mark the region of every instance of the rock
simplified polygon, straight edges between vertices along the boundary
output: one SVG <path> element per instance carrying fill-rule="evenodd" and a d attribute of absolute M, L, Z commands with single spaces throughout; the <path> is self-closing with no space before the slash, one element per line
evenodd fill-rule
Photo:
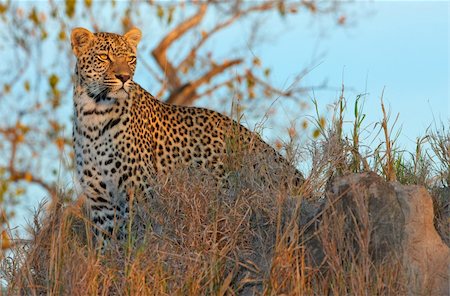
<path fill-rule="evenodd" d="M 335 203 L 335 208 L 338 212 L 341 211 L 345 214 L 348 232 L 364 231 L 370 228 L 369 252 L 374 262 L 381 262 L 385 259 L 395 256 L 399 253 L 404 235 L 405 216 L 395 190 L 393 186 L 374 173 L 365 173 L 361 174 L 353 174 L 338 178 L 334 181 L 327 196 L 330 202 Z M 354 245 L 358 245 L 357 241 Z"/>
<path fill-rule="evenodd" d="M 424 295 L 450 295 L 449 286 L 449 274 L 450 252 L 448 246 L 444 243 L 434 227 L 433 220 L 434 215 L 433 210 L 432 199 L 424 187 L 420 186 L 406 186 L 398 184 L 392 184 L 396 191 L 398 199 L 402 206 L 405 217 L 405 237 L 402 243 L 403 249 L 403 264 L 409 280 L 410 285 L 410 293 Z"/>
<path fill-rule="evenodd" d="M 364 173 L 360 174 L 354 174 L 338 178 L 334 181 L 327 195 L 329 204 L 333 204 L 333 210 L 344 213 L 346 218 L 346 227 L 348 231 L 353 231 L 362 225 L 370 224 L 370 235 L 369 252 L 374 264 L 381 264 L 390 259 L 401 258 L 402 269 L 407 281 L 407 293 L 411 295 L 449 295 L 449 274 L 450 252 L 448 246 L 442 241 L 433 224 L 433 207 L 431 197 L 423 186 L 403 185 L 393 182 L 387 182 L 374 173 Z"/>

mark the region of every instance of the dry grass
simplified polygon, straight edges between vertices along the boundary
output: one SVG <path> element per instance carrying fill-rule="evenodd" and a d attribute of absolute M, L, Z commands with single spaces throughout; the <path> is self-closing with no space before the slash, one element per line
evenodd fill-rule
<path fill-rule="evenodd" d="M 435 224 L 436 228 L 446 244 L 450 247 L 450 119 L 447 128 L 443 123 L 429 133 L 429 142 L 435 157 L 431 163 L 433 173 L 430 174 L 433 178 L 434 183 L 438 185 L 433 186 L 431 191 L 433 199 L 435 218 Z"/>
<path fill-rule="evenodd" d="M 290 197 L 286 188 L 262 186 L 248 171 L 250 166 L 244 166 L 240 172 L 238 184 L 231 190 L 216 186 L 213 180 L 188 170 L 179 170 L 168 176 L 162 176 L 155 186 L 156 198 L 145 203 L 137 198 L 140 206 L 131 219 L 129 241 L 120 243 L 114 241 L 103 255 L 93 248 L 89 222 L 85 219 L 80 206 L 65 206 L 57 205 L 38 215 L 31 230 L 32 239 L 11 249 L 9 254 L 2 262 L 2 276 L 7 282 L 7 295 L 223 295 L 252 294 L 272 295 L 377 294 L 384 293 L 395 294 L 402 291 L 400 276 L 395 264 L 377 265 L 365 251 L 370 238 L 361 235 L 368 232 L 370 225 L 361 224 L 361 230 L 353 232 L 362 252 L 356 252 L 347 232 L 343 218 L 330 209 L 322 215 L 323 231 L 316 233 L 310 218 L 302 215 L 308 212 L 304 207 L 311 204 L 296 196 Z M 323 254 L 316 255 L 318 243 L 323 245 Z M 362 210 L 367 218 L 367 209 L 362 206 Z"/>
<path fill-rule="evenodd" d="M 409 180 L 423 180 L 404 176 L 421 176 L 426 166 L 419 166 L 419 160 L 410 164 L 399 158 L 390 135 L 386 113 L 380 126 L 386 135 L 386 151 L 377 150 L 372 154 L 363 156 L 359 149 L 362 144 L 359 137 L 364 117 L 356 107 L 356 121 L 350 143 L 343 135 L 343 113 L 346 103 L 342 94 L 336 119 L 328 127 L 317 121 L 322 137 L 310 146 L 312 166 L 308 180 L 300 191 L 284 186 L 273 180 L 293 177 L 291 172 L 274 171 L 270 162 L 262 162 L 260 155 L 245 154 L 231 160 L 227 167 L 230 174 L 228 187 L 218 186 L 215 181 L 198 172 L 182 169 L 165 176 L 159 176 L 155 182 L 155 199 L 142 201 L 138 193 L 135 198 L 134 211 L 130 220 L 128 241 L 112 242 L 104 253 L 97 252 L 92 243 L 91 226 L 85 218 L 81 205 L 51 205 L 44 212 L 39 210 L 29 231 L 31 239 L 26 241 L 15 240 L 15 244 L 1 256 L 0 275 L 6 295 L 271 295 L 405 295 L 406 281 L 396 258 L 374 258 L 369 249 L 373 227 L 369 219 L 367 200 L 362 193 L 356 200 L 357 211 L 349 214 L 330 203 L 324 208 L 323 198 L 327 185 L 335 176 L 369 169 L 380 172 L 386 179 Z M 448 151 L 449 134 L 438 134 L 431 145 L 440 158 L 431 162 L 445 166 L 437 170 L 443 174 L 438 179 L 447 181 L 440 189 L 448 190 L 448 167 L 444 165 Z M 436 223 L 442 234 L 448 234 L 448 198 L 435 194 Z M 430 189 L 437 183 L 426 176 L 422 182 Z M 256 160 L 267 165 L 257 167 L 248 164 Z M 260 176 L 267 173 L 264 183 Z"/>

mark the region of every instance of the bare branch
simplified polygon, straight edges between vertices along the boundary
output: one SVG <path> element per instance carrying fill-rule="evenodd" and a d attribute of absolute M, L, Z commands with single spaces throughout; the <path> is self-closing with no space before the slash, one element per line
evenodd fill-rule
<path fill-rule="evenodd" d="M 201 94 L 197 94 L 191 99 L 194 100 L 194 101 L 205 96 L 206 96 L 210 95 L 219 89 L 230 84 L 239 79 L 238 77 L 240 77 L 241 80 L 244 76 L 240 75 L 237 76 L 232 77 L 234 78 L 229 79 L 215 85 L 214 85 L 206 90 L 202 93 Z"/>
<path fill-rule="evenodd" d="M 173 91 L 177 89 L 181 86 L 181 82 L 177 74 L 177 71 L 167 57 L 167 50 L 175 41 L 179 39 L 187 32 L 192 28 L 199 24 L 203 18 L 206 12 L 207 8 L 207 3 L 201 4 L 197 13 L 190 18 L 185 21 L 181 23 L 164 37 L 158 45 L 152 52 L 152 54 L 160 68 L 165 72 L 169 86 L 169 88 Z"/>
<path fill-rule="evenodd" d="M 232 16 L 225 21 L 218 24 L 212 29 L 206 33 L 202 34 L 202 38 L 199 41 L 191 50 L 184 60 L 180 63 L 177 69 L 181 68 L 188 64 L 190 60 L 195 59 L 197 51 L 201 48 L 209 38 L 219 31 L 229 26 L 233 23 L 238 19 L 252 12 L 259 11 L 263 11 L 267 10 L 272 9 L 275 3 L 271 1 L 258 5 L 252 6 L 244 10 L 240 10 L 236 9 Z"/>
<path fill-rule="evenodd" d="M 183 105 L 191 105 L 195 98 L 197 98 L 196 94 L 196 90 L 202 85 L 208 82 L 215 76 L 221 73 L 227 69 L 235 65 L 242 63 L 242 59 L 237 59 L 235 60 L 227 61 L 220 65 L 216 65 L 208 72 L 198 79 L 194 81 L 187 84 L 180 88 L 178 92 L 173 92 L 167 100 L 168 103 Z"/>

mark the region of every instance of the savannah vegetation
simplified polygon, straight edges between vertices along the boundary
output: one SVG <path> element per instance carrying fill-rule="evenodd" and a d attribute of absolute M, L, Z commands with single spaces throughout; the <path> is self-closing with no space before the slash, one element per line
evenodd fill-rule
<path fill-rule="evenodd" d="M 115 242 L 108 252 L 100 253 L 94 248 L 89 226 L 73 185 L 73 154 L 71 148 L 71 75 L 74 63 L 68 39 L 72 27 L 83 26 L 98 30 L 124 32 L 133 26 L 165 32 L 156 41 L 140 44 L 138 61 L 143 76 L 151 82 L 151 92 L 165 101 L 188 106 L 206 100 L 211 107 L 226 105 L 225 111 L 240 122 L 244 115 L 260 118 L 255 130 L 262 133 L 271 113 L 268 107 L 274 100 L 285 99 L 304 105 L 307 92 L 327 85 L 304 86 L 301 80 L 311 69 L 301 70 L 290 86 L 282 88 L 271 82 L 271 70 L 250 50 L 262 42 L 259 29 L 265 17 L 291 18 L 300 15 L 310 15 L 317 19 L 334 18 L 337 26 L 345 25 L 347 14 L 346 6 L 334 1 L 325 2 L 307 1 L 272 1 L 220 3 L 134 2 L 126 4 L 114 1 L 97 2 L 87 0 L 43 3 L 0 2 L 0 16 L 2 45 L 0 50 L 7 58 L 0 69 L 4 73 L 0 88 L 0 219 L 1 240 L 0 267 L 1 294 L 106 295 L 114 292 L 127 295 L 234 295 L 255 287 L 264 295 L 345 294 L 405 294 L 404 278 L 396 261 L 381 266 L 373 263 L 367 253 L 354 251 L 354 246 L 348 243 L 342 220 L 331 212 L 321 218 L 326 227 L 314 237 L 323 243 L 327 261 L 319 265 L 313 264 L 304 236 L 306 229 L 299 227 L 292 211 L 286 211 L 286 203 L 297 210 L 303 201 L 300 197 L 291 202 L 285 189 L 263 186 L 245 163 L 251 155 L 230 159 L 230 169 L 234 174 L 234 191 L 227 191 L 217 187 L 206 177 L 183 169 L 158 178 L 154 185 L 159 198 L 136 210 L 129 223 L 129 239 L 125 242 Z M 418 137 L 415 151 L 405 151 L 397 141 L 400 128 L 394 110 L 388 110 L 380 96 L 380 109 L 383 115 L 378 122 L 366 122 L 364 105 L 365 94 L 348 98 L 343 84 L 332 113 L 320 114 L 319 98 L 308 99 L 314 115 L 292 125 L 286 130 L 286 140 L 273 143 L 291 162 L 298 165 L 308 179 L 301 193 L 313 201 L 321 200 L 330 180 L 337 176 L 373 170 L 388 181 L 425 186 L 433 196 L 436 229 L 449 245 L 450 128 L 448 122 L 433 122 L 425 135 Z M 26 235 L 9 227 L 9 221 L 16 213 L 16 204 L 37 190 L 47 197 L 30 218 Z M 231 45 L 226 54 L 215 54 L 211 43 L 237 25 L 247 28 L 246 43 Z M 370 232 L 370 225 L 362 225 L 356 235 Z M 360 246 L 367 245 L 370 238 L 358 235 Z M 44 56 L 49 45 L 57 49 L 52 56 Z"/>

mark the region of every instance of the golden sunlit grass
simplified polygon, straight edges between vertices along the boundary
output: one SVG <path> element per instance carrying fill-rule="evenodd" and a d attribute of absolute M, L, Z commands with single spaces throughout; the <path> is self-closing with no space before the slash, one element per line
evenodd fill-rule
<path fill-rule="evenodd" d="M 367 252 L 356 253 L 345 227 L 342 217 L 335 217 L 332 211 L 323 217 L 324 231 L 314 234 L 306 230 L 309 225 L 298 222 L 303 202 L 299 197 L 288 197 L 285 189 L 271 189 L 252 185 L 255 181 L 249 174 L 242 175 L 240 187 L 232 192 L 215 186 L 213 181 L 184 169 L 158 180 L 162 186 L 156 187 L 156 198 L 148 201 L 135 212 L 132 218 L 130 240 L 121 243 L 113 241 L 103 254 L 94 249 L 90 235 L 90 227 L 79 206 L 51 206 L 43 220 L 37 216 L 31 230 L 32 240 L 11 249 L 9 254 L 2 264 L 2 275 L 8 283 L 7 294 L 97 295 L 224 295 L 261 293 L 266 295 L 293 294 L 346 294 L 398 292 L 398 269 L 388 264 L 380 266 L 374 264 Z M 324 262 L 313 262 L 315 248 L 311 241 L 320 242 L 324 247 Z M 361 245 L 368 245 L 368 238 L 361 238 Z M 365 223 L 360 232 L 367 231 Z"/>

